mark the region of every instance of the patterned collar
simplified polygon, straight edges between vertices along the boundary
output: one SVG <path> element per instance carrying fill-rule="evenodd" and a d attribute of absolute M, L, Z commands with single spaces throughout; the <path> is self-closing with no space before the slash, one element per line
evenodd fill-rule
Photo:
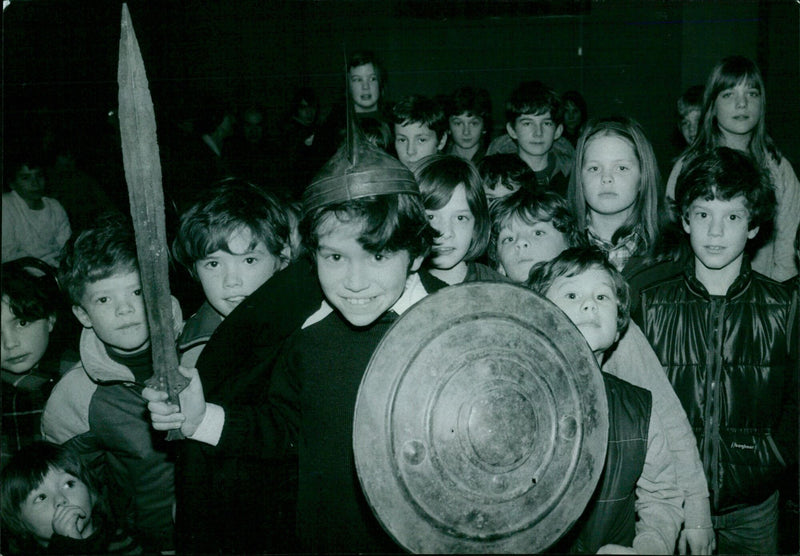
<path fill-rule="evenodd" d="M 616 244 L 607 241 L 594 234 L 591 229 L 587 228 L 587 237 L 590 244 L 598 247 L 605 252 L 610 262 L 621 272 L 632 256 L 644 248 L 646 244 L 638 229 L 634 229 L 631 233 L 617 240 Z"/>

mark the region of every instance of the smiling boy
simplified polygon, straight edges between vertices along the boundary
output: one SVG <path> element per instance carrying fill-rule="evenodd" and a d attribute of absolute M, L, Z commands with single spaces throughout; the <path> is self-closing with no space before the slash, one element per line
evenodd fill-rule
<path fill-rule="evenodd" d="M 97 227 L 83 232 L 67 245 L 59 270 L 60 282 L 71 298 L 73 313 L 84 328 L 80 340 L 80 363 L 61 378 L 47 402 L 42 419 L 42 429 L 46 440 L 72 446 L 89 466 L 105 471 L 113 495 L 109 498 L 115 511 L 148 550 L 168 549 L 173 546 L 172 506 L 174 499 L 174 468 L 164 444 L 153 434 L 145 417 L 145 401 L 140 394 L 140 385 L 153 374 L 148 323 L 143 301 L 133 233 L 130 225 L 113 218 L 100 220 Z M 177 329 L 182 321 L 177 301 L 173 300 L 173 318 Z"/>
<path fill-rule="evenodd" d="M 746 154 L 721 146 L 686 163 L 677 180 L 675 199 L 695 257 L 682 274 L 643 289 L 637 319 L 661 361 L 693 427 L 711 494 L 712 521 L 720 553 L 773 553 L 777 551 L 778 482 L 784 469 L 797 459 L 797 362 L 791 360 L 788 331 L 791 295 L 786 287 L 751 270 L 746 247 L 775 211 L 775 192 Z"/>
<path fill-rule="evenodd" d="M 303 549 L 312 552 L 393 552 L 400 551 L 375 519 L 360 490 L 352 453 L 352 422 L 358 388 L 372 352 L 397 316 L 427 293 L 416 272 L 432 246 L 434 231 L 429 225 L 414 176 L 398 161 L 371 146 L 363 145 L 354 164 L 343 149 L 322 169 L 305 193 L 301 229 L 306 249 L 312 256 L 324 302 L 286 342 L 272 374 L 271 383 L 261 399 L 247 406 L 206 404 L 196 370 L 188 373 L 193 382 L 181 395 L 181 410 L 166 403 L 162 393 L 146 390 L 154 428 L 161 430 L 180 428 L 188 438 L 210 445 L 205 448 L 230 457 L 280 458 L 297 453 L 299 464 L 297 494 L 297 535 Z M 261 551 L 274 549 L 262 539 Z M 242 514 L 237 519 L 247 520 L 250 516 Z"/>

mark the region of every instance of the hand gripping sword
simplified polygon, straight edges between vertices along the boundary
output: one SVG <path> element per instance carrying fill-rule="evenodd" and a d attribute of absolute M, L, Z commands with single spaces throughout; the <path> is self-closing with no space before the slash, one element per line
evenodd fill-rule
<path fill-rule="evenodd" d="M 178 395 L 190 381 L 179 372 L 173 324 L 172 304 L 169 286 L 168 259 L 163 191 L 154 110 L 142 57 L 127 5 L 122 4 L 122 13 L 118 71 L 119 99 L 119 119 L 124 167 L 128 190 L 143 294 L 150 334 L 154 375 L 144 383 L 151 388 L 167 392 L 169 403 L 179 405 Z M 168 432 L 167 440 L 184 438 L 178 429 Z"/>

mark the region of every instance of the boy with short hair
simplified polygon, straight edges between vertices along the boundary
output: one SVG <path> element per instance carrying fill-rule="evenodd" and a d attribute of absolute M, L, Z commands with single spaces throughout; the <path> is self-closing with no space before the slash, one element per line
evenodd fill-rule
<path fill-rule="evenodd" d="M 46 165 L 43 155 L 39 149 L 8 149 L 4 154 L 4 180 L 12 191 L 2 194 L 2 263 L 28 256 L 40 259 L 52 266 L 57 266 L 61 250 L 72 234 L 68 215 L 59 201 L 45 195 L 46 183 L 44 172 Z"/>
<path fill-rule="evenodd" d="M 539 187 L 565 196 L 574 157 L 574 151 L 571 157 L 559 150 L 553 149 L 554 142 L 561 137 L 563 130 L 563 103 L 559 94 L 539 81 L 522 82 L 512 93 L 506 104 L 506 129 L 509 135 L 516 143 L 518 156 L 535 172 Z"/>
<path fill-rule="evenodd" d="M 447 135 L 448 123 L 442 106 L 436 100 L 420 95 L 410 95 L 397 102 L 391 110 L 391 118 L 394 129 L 394 144 L 398 159 L 408 168 L 413 171 L 420 160 L 428 156 L 438 153 L 444 148 L 447 141 Z"/>
<path fill-rule="evenodd" d="M 507 196 L 522 188 L 531 189 L 536 188 L 536 178 L 533 172 L 516 154 L 508 153 L 500 153 L 486 156 L 478 163 L 477 167 L 481 176 L 483 188 L 490 206 L 496 200 Z"/>
<path fill-rule="evenodd" d="M 497 200 L 489 207 L 492 224 L 489 247 L 489 258 L 495 269 L 507 276 L 514 282 L 521 283 L 527 280 L 530 269 L 536 263 L 551 260 L 567 248 L 585 245 L 584 235 L 579 232 L 576 222 L 565 199 L 555 193 L 539 190 L 532 191 L 522 188 L 508 196 Z"/>
<path fill-rule="evenodd" d="M 694 256 L 684 273 L 643 289 L 636 319 L 653 346 L 687 414 L 695 432 L 711 494 L 711 509 L 720 553 L 773 553 L 777 551 L 778 482 L 784 469 L 797 459 L 797 362 L 789 355 L 791 340 L 788 334 L 791 295 L 785 286 L 751 270 L 746 248 L 764 224 L 772 218 L 776 203 L 773 189 L 746 154 L 721 146 L 688 162 L 678 177 L 675 198 Z"/>
<path fill-rule="evenodd" d="M 595 495 L 576 526 L 558 544 L 554 551 L 597 553 L 673 554 L 681 522 L 683 497 L 676 484 L 674 461 L 667 445 L 662 423 L 652 408 L 652 394 L 648 391 L 603 372 L 609 411 L 609 436 L 605 467 Z M 528 287 L 551 300 L 575 323 L 601 364 L 604 353 L 616 343 L 629 323 L 629 289 L 624 279 L 599 249 L 593 247 L 570 248 L 552 260 L 534 266 L 526 283 Z"/>
<path fill-rule="evenodd" d="M 80 340 L 80 363 L 62 377 L 53 390 L 44 410 L 42 428 L 45 439 L 74 447 L 85 461 L 95 469 L 105 471 L 113 495 L 110 499 L 118 516 L 148 550 L 159 550 L 172 548 L 172 507 L 174 499 L 174 480 L 173 463 L 164 442 L 153 433 L 146 419 L 146 402 L 140 395 L 142 383 L 153 375 L 148 322 L 142 296 L 134 236 L 131 226 L 117 217 L 100 220 L 96 228 L 85 230 L 67 245 L 59 270 L 60 282 L 69 295 L 73 313 L 84 328 Z M 177 330 L 182 322 L 178 302 L 173 299 L 173 318 Z"/>
<path fill-rule="evenodd" d="M 291 260 L 289 220 L 283 206 L 274 196 L 243 180 L 227 179 L 203 194 L 202 198 L 181 216 L 180 224 L 173 246 L 174 256 L 202 286 L 206 300 L 197 312 L 187 320 L 178 341 L 181 365 L 193 368 L 200 353 L 218 324 L 242 301 Z"/>
<path fill-rule="evenodd" d="M 358 388 L 372 352 L 397 316 L 427 293 L 416 272 L 433 243 L 434 231 L 430 226 L 413 175 L 396 160 L 372 147 L 365 147 L 358 162 L 342 168 L 344 148 L 324 167 L 304 194 L 304 215 L 301 224 L 305 246 L 313 257 L 324 302 L 287 341 L 273 372 L 267 394 L 249 406 L 219 406 L 205 403 L 196 371 L 189 372 L 193 382 L 181 396 L 181 412 L 165 403 L 163 393 L 147 390 L 154 427 L 164 429 L 180 428 L 187 437 L 215 446 L 215 450 L 233 457 L 275 458 L 298 453 L 299 467 L 297 522 L 298 537 L 307 551 L 318 552 L 395 551 L 399 549 L 382 529 L 364 499 L 356 474 L 352 451 L 352 420 Z"/>

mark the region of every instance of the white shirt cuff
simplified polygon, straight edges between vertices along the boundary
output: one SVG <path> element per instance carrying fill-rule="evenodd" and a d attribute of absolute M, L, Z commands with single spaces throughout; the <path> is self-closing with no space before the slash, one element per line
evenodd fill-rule
<path fill-rule="evenodd" d="M 206 407 L 206 411 L 202 421 L 194 433 L 188 438 L 214 446 L 219 442 L 225 421 L 225 411 L 221 406 L 207 402 Z"/>

